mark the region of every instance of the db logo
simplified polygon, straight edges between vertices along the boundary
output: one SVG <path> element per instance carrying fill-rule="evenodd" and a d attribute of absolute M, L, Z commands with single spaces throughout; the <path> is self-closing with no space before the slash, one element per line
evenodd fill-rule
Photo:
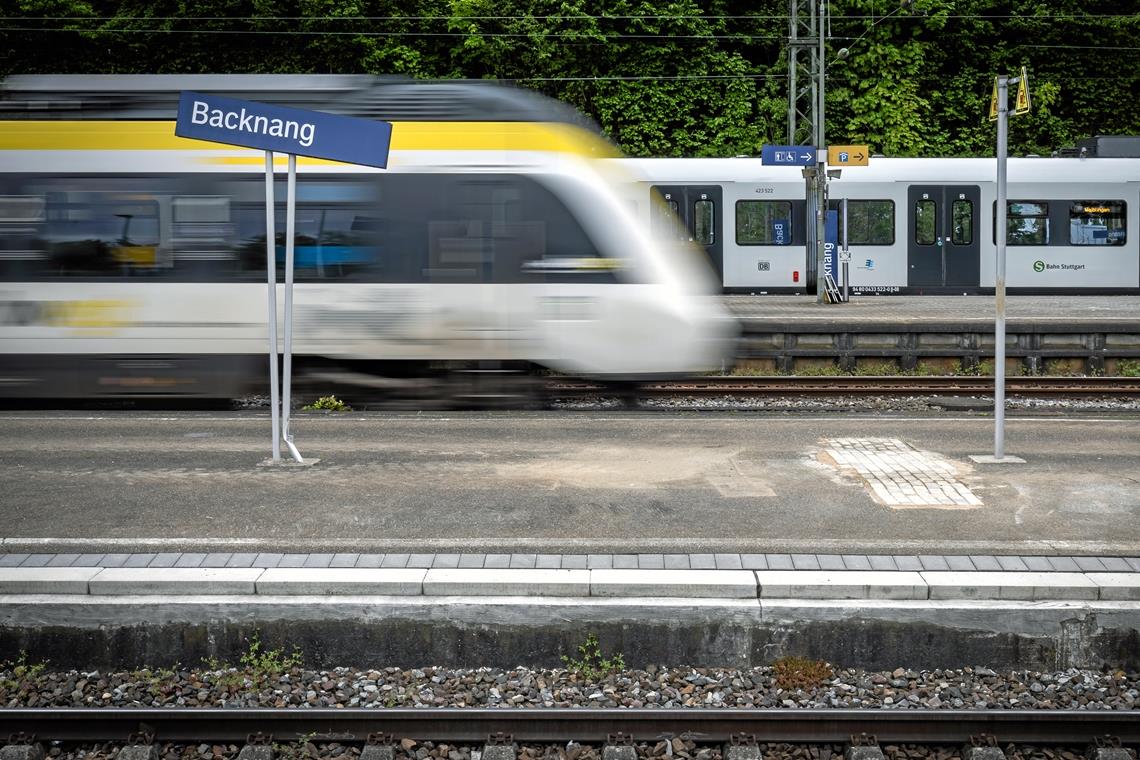
<path fill-rule="evenodd" d="M 1044 262 L 1040 260 L 1036 260 L 1033 265 L 1034 272 L 1042 272 L 1045 270 L 1046 266 Z"/>

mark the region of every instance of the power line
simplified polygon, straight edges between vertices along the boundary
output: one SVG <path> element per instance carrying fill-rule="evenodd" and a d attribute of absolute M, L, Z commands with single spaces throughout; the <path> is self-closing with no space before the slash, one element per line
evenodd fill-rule
<path fill-rule="evenodd" d="M 460 16 L 427 15 L 335 16 L 95 16 L 0 16 L 0 21 L 114 21 L 154 21 L 177 20 L 200 21 L 265 21 L 269 20 L 292 21 L 419 21 L 558 20 L 562 21 L 585 20 L 670 20 L 674 21 L 709 20 L 770 20 L 787 21 L 789 14 L 733 15 L 713 15 L 653 14 L 631 15 L 556 14 L 552 15 L 482 15 Z M 1038 20 L 1077 20 L 1126 19 L 1140 22 L 1140 14 L 1087 14 L 1068 13 L 1031 15 L 1019 14 L 947 14 L 941 18 L 971 20 L 980 19 L 1033 21 Z M 887 14 L 872 15 L 852 15 L 833 17 L 833 21 L 877 21 Z M 920 20 L 930 18 L 925 15 L 903 15 L 899 19 Z"/>
<path fill-rule="evenodd" d="M 605 44 L 609 42 L 624 40 L 785 40 L 785 35 L 752 35 L 744 33 L 727 35 L 702 34 L 698 35 L 680 35 L 667 33 L 653 34 L 622 34 L 601 32 L 605 39 L 581 40 L 582 34 L 574 32 L 548 33 L 538 30 L 534 34 L 460 31 L 454 32 L 364 31 L 341 31 L 284 29 L 280 30 L 266 29 L 235 30 L 229 29 L 101 28 L 11 27 L 0 27 L 0 31 L 15 32 L 60 32 L 94 34 L 144 33 L 149 34 L 213 34 L 228 35 L 343 36 L 386 37 L 465 37 L 475 34 L 488 38 L 531 39 L 537 36 L 549 38 L 577 40 L 589 44 Z"/>
<path fill-rule="evenodd" d="M 746 42 L 785 40 L 785 35 L 753 35 L 744 33 L 724 35 L 705 34 L 699 35 L 602 33 L 602 39 L 583 39 L 579 33 L 569 32 L 546 34 L 483 32 L 337 31 L 284 29 L 280 30 L 264 29 L 235 30 L 231 29 L 95 28 L 17 27 L 0 27 L 0 32 L 71 33 L 82 34 L 177 34 L 234 35 L 365 37 L 408 37 L 459 38 L 475 34 L 488 39 L 532 39 L 537 35 L 566 41 L 561 44 L 578 45 L 601 45 L 628 40 L 658 40 L 711 41 L 726 40 Z M 1129 52 L 1140 50 L 1138 46 L 1072 45 L 1036 45 L 1020 43 L 1010 47 L 1068 50 L 1099 50 Z M 861 37 L 843 36 L 828 37 L 835 42 L 858 41 Z M 918 39 L 907 42 L 923 42 Z"/>
<path fill-rule="evenodd" d="M 522 82 L 531 81 L 556 82 L 571 81 L 596 81 L 600 82 L 613 81 L 674 81 L 697 80 L 704 81 L 727 80 L 758 80 L 785 79 L 785 74 L 737 74 L 735 75 L 693 75 L 631 76 L 594 76 L 497 78 L 500 81 Z"/>

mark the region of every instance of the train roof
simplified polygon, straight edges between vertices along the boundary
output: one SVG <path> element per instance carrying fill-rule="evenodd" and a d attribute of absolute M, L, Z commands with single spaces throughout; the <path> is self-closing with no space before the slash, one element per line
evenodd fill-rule
<path fill-rule="evenodd" d="M 523 88 L 487 80 L 416 80 L 395 76 L 284 74 L 166 74 L 158 75 L 14 75 L 0 81 L 0 119 L 63 120 L 175 120 L 180 91 L 188 90 L 357 117 L 395 121 L 523 121 L 568 123 L 601 134 L 596 124 L 567 104 Z"/>
<path fill-rule="evenodd" d="M 804 181 L 800 167 L 780 167 L 764 165 L 760 158 L 743 157 L 739 158 L 712 158 L 618 159 L 636 175 L 644 180 L 660 184 L 676 183 L 689 184 L 735 182 L 774 182 L 787 183 Z M 846 179 L 862 182 L 953 183 L 996 182 L 996 158 L 894 158 L 872 157 L 866 167 L 843 167 L 839 183 Z M 1140 158 L 1070 158 L 1010 157 L 1007 166 L 1009 182 L 1063 182 L 1086 181 L 1109 182 L 1140 182 Z"/>

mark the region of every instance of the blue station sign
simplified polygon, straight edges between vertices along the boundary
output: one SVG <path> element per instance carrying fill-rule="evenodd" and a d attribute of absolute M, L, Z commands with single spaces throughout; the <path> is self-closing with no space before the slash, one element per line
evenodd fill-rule
<path fill-rule="evenodd" d="M 181 137 L 383 168 L 387 165 L 392 126 L 387 122 L 349 117 L 302 109 L 273 105 L 187 91 L 182 91 L 180 99 L 175 134 Z"/>
<path fill-rule="evenodd" d="M 791 166 L 809 166 L 816 163 L 816 149 L 812 146 L 797 146 L 763 145 L 761 154 L 762 165 Z"/>

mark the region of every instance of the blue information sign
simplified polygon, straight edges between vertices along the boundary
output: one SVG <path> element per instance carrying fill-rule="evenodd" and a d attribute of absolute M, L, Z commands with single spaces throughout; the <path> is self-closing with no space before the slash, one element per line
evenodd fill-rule
<path fill-rule="evenodd" d="M 808 166 L 816 163 L 816 149 L 812 146 L 795 146 L 763 145 L 761 157 L 763 165 Z"/>
<path fill-rule="evenodd" d="M 182 137 L 377 167 L 386 168 L 392 128 L 390 123 L 241 100 L 226 97 L 183 91 L 180 98 L 175 134 Z"/>
<path fill-rule="evenodd" d="M 838 223 L 838 210 L 830 210 L 826 212 L 825 223 L 824 266 L 825 273 L 829 274 L 838 281 L 836 257 L 836 252 L 839 244 Z"/>

